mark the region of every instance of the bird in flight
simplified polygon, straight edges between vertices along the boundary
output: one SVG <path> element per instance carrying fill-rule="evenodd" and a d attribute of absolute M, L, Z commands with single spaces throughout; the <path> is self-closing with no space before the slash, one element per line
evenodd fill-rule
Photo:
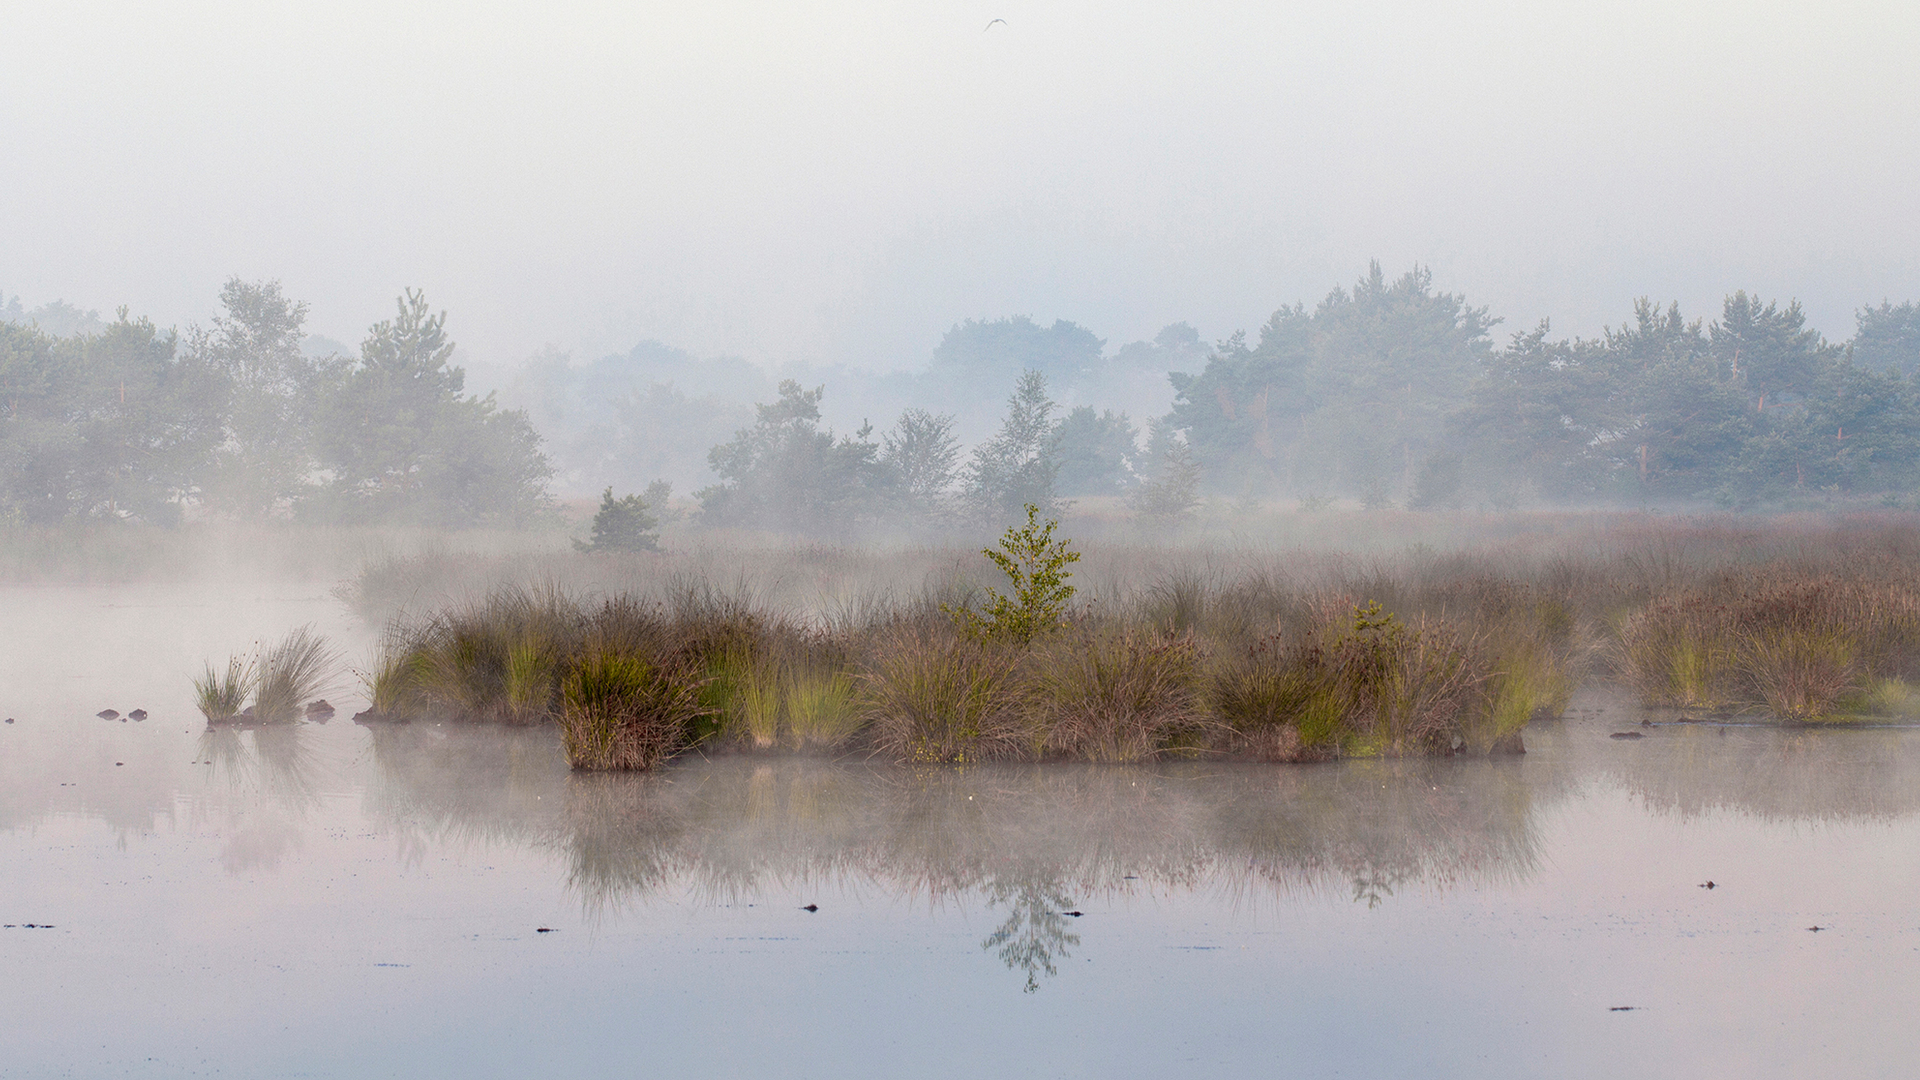
<path fill-rule="evenodd" d="M 996 18 L 991 20 L 983 30 L 983 32 L 990 30 L 992 26 L 996 24 L 1007 25 L 1006 21 L 1002 18 Z"/>

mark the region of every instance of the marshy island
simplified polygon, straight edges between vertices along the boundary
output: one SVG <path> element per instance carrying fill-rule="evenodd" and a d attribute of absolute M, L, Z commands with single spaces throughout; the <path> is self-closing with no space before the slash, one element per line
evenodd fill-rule
<path fill-rule="evenodd" d="M 339 592 L 363 618 L 385 623 L 377 653 L 357 669 L 370 707 L 355 718 L 371 725 L 414 721 L 559 726 L 568 763 L 580 770 L 648 770 L 682 753 L 856 755 L 919 765 L 1019 761 L 1135 762 L 1185 758 L 1300 763 L 1344 758 L 1524 754 L 1526 726 L 1557 720 L 1577 688 L 1596 684 L 1632 695 L 1652 723 L 1904 724 L 1920 714 L 1920 530 L 1893 514 L 1765 520 L 1634 515 L 1549 517 L 1446 550 L 1425 546 L 1379 554 L 1075 544 L 1031 505 L 1025 520 L 984 551 L 813 549 L 678 556 L 653 552 L 483 556 L 411 555 L 369 564 Z M 293 722 L 331 659 L 326 644 L 303 629 L 251 659 L 237 656 L 196 683 L 209 722 Z M 413 609 L 395 597 L 464 597 Z"/>

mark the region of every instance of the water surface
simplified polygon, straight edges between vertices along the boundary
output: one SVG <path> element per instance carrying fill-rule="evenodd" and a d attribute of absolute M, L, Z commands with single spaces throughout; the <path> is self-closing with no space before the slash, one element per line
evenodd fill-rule
<path fill-rule="evenodd" d="M 312 620 L 360 656 L 368 641 L 319 590 L 259 589 L 213 599 L 184 590 L 13 590 L 8 603 L 34 626 L 0 662 L 0 825 L 0 1075 L 13 1076 L 1326 1076 L 1867 1076 L 1903 1074 L 1920 1045 L 1906 1005 L 1920 985 L 1920 732 L 1638 726 L 1639 714 L 1591 694 L 1562 722 L 1530 729 L 1526 758 L 1273 767 L 1183 761 L 1150 767 L 1016 766 L 956 770 L 743 755 L 683 760 L 651 776 L 571 776 L 551 731 L 351 724 L 352 694 L 332 724 L 210 733 L 192 712 L 187 681 L 202 661 Z M 96 710 L 150 710 L 145 723 L 98 720 Z"/>

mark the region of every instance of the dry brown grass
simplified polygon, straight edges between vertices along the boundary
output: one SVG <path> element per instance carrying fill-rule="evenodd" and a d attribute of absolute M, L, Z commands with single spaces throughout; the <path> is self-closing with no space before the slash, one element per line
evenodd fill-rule
<path fill-rule="evenodd" d="M 1199 651 L 1191 634 L 1163 634 L 1131 630 L 1109 632 L 1083 631 L 1066 635 L 1035 650 L 1027 660 L 1022 698 L 1033 728 L 1042 734 L 1042 752 L 1092 762 L 1136 762 L 1155 757 L 1176 746 L 1201 746 L 1211 727 L 1199 708 Z"/>

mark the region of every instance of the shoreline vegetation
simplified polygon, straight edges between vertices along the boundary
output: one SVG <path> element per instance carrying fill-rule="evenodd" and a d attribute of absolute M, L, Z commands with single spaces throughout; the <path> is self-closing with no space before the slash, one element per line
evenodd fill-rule
<path fill-rule="evenodd" d="M 1131 762 L 1180 756 L 1282 762 L 1523 752 L 1522 728 L 1560 715 L 1575 687 L 1599 681 L 1630 688 L 1646 706 L 1813 725 L 1920 714 L 1919 527 L 1903 515 L 1858 515 L 1789 524 L 1748 518 L 1635 519 L 1575 525 L 1562 534 L 1368 557 L 1308 551 L 1090 548 L 1065 595 L 971 555 L 934 549 L 872 554 L 836 549 L 741 552 L 731 566 L 717 556 L 650 553 L 458 560 L 426 554 L 371 564 L 343 594 L 366 614 L 392 603 L 380 655 L 364 675 L 373 723 L 419 719 L 559 725 L 570 764 L 581 770 L 647 769 L 681 752 L 857 754 L 923 765 L 1003 761 Z M 1001 542 L 1027 541 L 1025 572 L 1035 574 L 1066 549 L 1032 519 Z M 995 611 L 1024 611 L 1029 633 L 996 632 Z M 1033 616 L 1032 597 L 1057 605 Z"/>

